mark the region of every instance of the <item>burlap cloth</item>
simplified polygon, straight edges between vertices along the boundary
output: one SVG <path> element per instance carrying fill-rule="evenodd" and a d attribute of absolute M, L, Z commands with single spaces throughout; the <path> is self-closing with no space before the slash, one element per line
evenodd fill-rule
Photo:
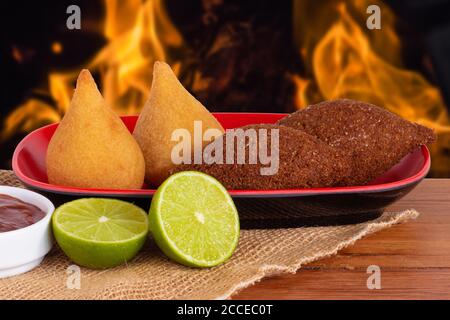
<path fill-rule="evenodd" d="M 243 230 L 240 237 L 239 246 L 230 260 L 222 266 L 209 269 L 195 269 L 182 266 L 167 260 L 150 239 L 140 254 L 127 265 L 103 271 L 90 270 L 81 268 L 81 289 L 73 289 L 73 275 L 68 269 L 71 264 L 57 247 L 52 250 L 39 267 L 23 275 L 0 280 L 0 299 L 227 299 L 239 290 L 249 286 L 267 276 L 284 273 L 295 273 L 302 265 L 334 254 L 367 235 L 417 217 L 418 213 L 412 209 L 397 213 L 386 213 L 378 219 L 371 222 L 345 226 L 262 230 Z M 22 186 L 11 171 L 0 171 L 0 185 Z"/>

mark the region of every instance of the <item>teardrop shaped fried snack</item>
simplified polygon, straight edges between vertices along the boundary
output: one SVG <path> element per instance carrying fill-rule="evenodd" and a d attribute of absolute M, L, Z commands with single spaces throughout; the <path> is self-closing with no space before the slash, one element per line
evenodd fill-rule
<path fill-rule="evenodd" d="M 133 137 L 121 120 L 105 102 L 88 70 L 82 70 L 78 78 L 77 85 L 69 109 L 60 123 L 49 144 L 46 158 L 48 178 L 50 183 L 59 185 L 86 188 L 123 189 L 139 189 L 143 186 L 145 168 L 143 154 Z"/>
<path fill-rule="evenodd" d="M 156 62 L 154 66 L 152 86 L 149 99 L 145 105 L 139 117 L 133 134 L 143 152 L 146 165 L 146 181 L 153 186 L 157 186 L 163 182 L 169 175 L 169 170 L 174 167 L 171 157 L 171 152 L 177 142 L 172 141 L 172 135 L 176 129 L 188 130 L 191 136 L 194 137 L 194 121 L 199 121 L 202 126 L 202 134 L 209 129 L 215 129 L 219 130 L 219 134 L 223 132 L 223 128 L 210 112 L 184 88 L 173 72 L 170 66 L 162 62 Z M 193 142 L 191 148 L 194 149 Z"/>

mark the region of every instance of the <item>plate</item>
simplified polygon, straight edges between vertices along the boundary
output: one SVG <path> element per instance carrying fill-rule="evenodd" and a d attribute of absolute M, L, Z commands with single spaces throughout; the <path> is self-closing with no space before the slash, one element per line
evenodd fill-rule
<path fill-rule="evenodd" d="M 408 155 L 382 176 L 365 186 L 304 189 L 266 190 L 229 190 L 239 211 L 243 228 L 267 228 L 334 225 L 357 223 L 380 217 L 385 208 L 411 191 L 427 174 L 430 168 L 431 161 L 429 151 L 425 145 Z M 36 130 L 26 136 L 18 145 L 13 156 L 13 169 L 17 177 L 28 187 L 42 193 L 53 200 L 57 204 L 81 197 L 102 197 L 127 198 L 148 210 L 150 199 L 156 190 L 147 188 L 128 190 L 94 189 L 88 189 L 54 185 L 48 183 L 46 172 L 45 158 L 49 142 L 58 125 L 52 124 Z M 213 113 L 225 129 L 258 123 L 274 123 L 287 114 L 259 113 Z M 131 133 L 137 121 L 137 116 L 123 116 L 122 120 Z"/>

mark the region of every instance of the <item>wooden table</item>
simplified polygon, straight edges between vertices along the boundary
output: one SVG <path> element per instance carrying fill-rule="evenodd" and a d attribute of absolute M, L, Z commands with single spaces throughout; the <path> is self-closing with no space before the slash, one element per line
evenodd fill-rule
<path fill-rule="evenodd" d="M 427 179 L 403 199 L 387 210 L 394 211 L 413 208 L 422 213 L 418 219 L 380 232 L 358 241 L 355 245 L 341 251 L 337 256 L 312 263 L 303 267 L 295 275 L 282 275 L 262 280 L 261 282 L 242 291 L 232 298 L 237 299 L 450 299 L 450 179 Z M 381 269 L 381 290 L 369 290 L 366 283 L 369 276 L 366 268 L 371 265 L 378 265 Z"/>

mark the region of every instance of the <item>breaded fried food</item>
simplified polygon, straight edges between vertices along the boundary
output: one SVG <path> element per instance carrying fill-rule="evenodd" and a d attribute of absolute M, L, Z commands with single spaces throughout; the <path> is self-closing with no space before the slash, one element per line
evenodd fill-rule
<path fill-rule="evenodd" d="M 429 144 L 435 141 L 436 137 L 432 129 L 405 120 L 394 114 L 374 105 L 352 100 L 345 99 L 341 100 L 328 101 L 313 105 L 298 111 L 280 120 L 278 124 L 300 130 L 316 137 L 330 146 L 343 151 L 352 157 L 352 173 L 345 181 L 345 185 L 364 185 L 385 172 L 400 161 L 406 155 L 422 145 Z"/>
<path fill-rule="evenodd" d="M 139 146 L 122 121 L 106 103 L 97 86 L 92 76 L 88 70 L 82 70 L 78 78 L 76 87 L 69 108 L 60 123 L 50 141 L 46 156 L 46 164 L 48 179 L 50 183 L 58 185 L 85 188 L 116 189 L 140 189 L 144 183 L 145 167 L 144 157 Z"/>
<path fill-rule="evenodd" d="M 344 155 L 338 150 L 331 147 L 314 137 L 303 132 L 289 127 L 266 124 L 243 126 L 242 130 L 255 129 L 257 133 L 261 129 L 267 130 L 267 149 L 270 156 L 277 152 L 271 153 L 272 144 L 277 139 L 272 139 L 272 135 L 276 133 L 271 129 L 278 129 L 278 146 L 277 150 L 278 154 L 278 171 L 273 175 L 261 175 L 261 168 L 267 168 L 268 164 L 263 164 L 258 160 L 256 164 L 249 164 L 249 150 L 253 149 L 249 139 L 245 139 L 245 151 L 246 159 L 245 164 L 237 164 L 238 143 L 234 143 L 234 164 L 226 164 L 227 137 L 232 133 L 228 131 L 209 145 L 222 143 L 224 164 L 185 164 L 175 167 L 171 173 L 190 170 L 203 172 L 217 178 L 227 189 L 248 189 L 252 190 L 271 189 L 307 188 L 334 186 L 341 184 L 341 180 L 350 174 L 350 159 Z M 255 149 L 260 151 L 260 141 Z M 211 162 L 210 159 L 205 158 L 206 163 Z"/>
<path fill-rule="evenodd" d="M 200 123 L 202 130 L 202 134 L 208 130 L 212 129 L 216 129 L 219 135 L 224 132 L 223 128 L 213 115 L 196 99 L 186 90 L 177 78 L 170 66 L 166 63 L 157 61 L 154 65 L 152 86 L 149 99 L 144 106 L 139 117 L 133 134 L 137 142 L 141 148 L 145 159 L 145 179 L 147 183 L 153 186 L 159 186 L 169 175 L 169 171 L 174 165 L 171 156 L 172 148 L 178 143 L 172 140 L 172 136 L 176 130 L 186 130 L 194 137 L 195 122 Z M 193 141 L 190 148 L 195 149 Z"/>

